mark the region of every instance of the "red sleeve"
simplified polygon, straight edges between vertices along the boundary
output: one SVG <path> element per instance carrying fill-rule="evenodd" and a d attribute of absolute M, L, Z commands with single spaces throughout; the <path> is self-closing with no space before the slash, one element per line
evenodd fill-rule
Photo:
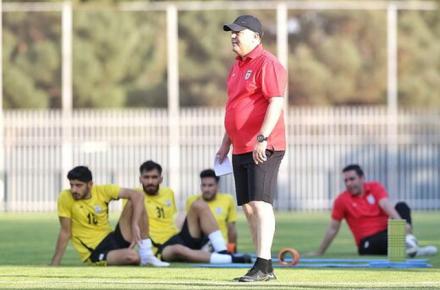
<path fill-rule="evenodd" d="M 265 98 L 269 99 L 272 97 L 283 97 L 285 90 L 287 82 L 287 73 L 283 66 L 278 62 L 272 61 L 268 61 L 263 64 L 262 69 L 261 80 L 262 88 L 262 92 Z"/>
<path fill-rule="evenodd" d="M 344 202 L 342 196 L 338 196 L 334 202 L 331 217 L 335 220 L 340 221 L 345 218 Z"/>
<path fill-rule="evenodd" d="M 371 191 L 374 195 L 377 201 L 380 201 L 381 199 L 388 198 L 388 194 L 384 186 L 378 182 L 376 182 L 371 185 L 373 185 Z"/>

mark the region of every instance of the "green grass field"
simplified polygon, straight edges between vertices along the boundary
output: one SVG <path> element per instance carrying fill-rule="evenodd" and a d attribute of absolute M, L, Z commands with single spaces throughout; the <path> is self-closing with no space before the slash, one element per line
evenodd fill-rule
<path fill-rule="evenodd" d="M 0 214 L 0 289 L 330 289 L 353 288 L 382 288 L 393 289 L 412 288 L 416 289 L 425 288 L 440 288 L 440 256 L 430 257 L 430 263 L 434 266 L 429 269 L 409 269 L 404 270 L 386 269 L 276 269 L 278 281 L 274 281 L 249 285 L 232 281 L 232 278 L 243 275 L 246 269 L 205 269 L 193 268 L 187 264 L 173 264 L 171 268 L 161 269 L 146 267 L 99 267 L 83 266 L 70 244 L 61 267 L 48 267 L 58 232 L 58 224 L 56 213 L 50 214 Z M 328 222 L 328 213 L 298 214 L 278 214 L 277 219 L 277 230 L 273 248 L 274 253 L 284 246 L 294 247 L 303 253 L 315 250 L 318 246 Z M 421 244 L 433 244 L 440 248 L 440 231 L 439 227 L 440 213 L 414 213 L 415 233 Z M 325 257 L 352 258 L 357 257 L 353 240 L 345 224 Z M 239 241 L 239 252 L 253 252 L 246 224 L 242 216 L 238 223 Z"/>

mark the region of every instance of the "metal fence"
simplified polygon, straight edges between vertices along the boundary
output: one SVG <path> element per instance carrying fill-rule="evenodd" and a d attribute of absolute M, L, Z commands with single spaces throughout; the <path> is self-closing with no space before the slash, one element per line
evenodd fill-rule
<path fill-rule="evenodd" d="M 401 111 L 392 119 L 384 107 L 340 108 L 292 108 L 287 112 L 289 148 L 280 170 L 278 191 L 275 206 L 278 210 L 320 210 L 330 208 L 333 197 L 343 189 L 340 173 L 343 166 L 349 163 L 359 163 L 364 167 L 368 179 L 379 180 L 387 186 L 393 200 L 407 200 L 414 209 L 440 209 L 440 115 L 438 111 Z M 174 162 L 170 156 L 169 117 L 166 109 L 141 109 L 136 110 L 79 110 L 72 113 L 70 125 L 71 141 L 65 139 L 65 123 L 61 111 L 6 111 L 4 135 L 5 151 L 5 194 L 0 199 L 1 209 L 7 211 L 50 211 L 56 209 L 56 198 L 65 183 L 65 163 L 67 159 L 72 165 L 85 164 L 93 170 L 95 183 L 117 183 L 126 187 L 138 186 L 138 167 L 145 160 L 154 159 L 163 165 L 166 184 Z M 211 167 L 223 133 L 223 108 L 189 108 L 180 110 L 178 130 L 180 144 L 177 149 L 180 157 L 179 182 L 175 189 L 179 206 L 183 205 L 186 197 L 199 191 L 199 173 L 203 168 Z M 221 179 L 221 191 L 234 193 L 232 175 Z"/>

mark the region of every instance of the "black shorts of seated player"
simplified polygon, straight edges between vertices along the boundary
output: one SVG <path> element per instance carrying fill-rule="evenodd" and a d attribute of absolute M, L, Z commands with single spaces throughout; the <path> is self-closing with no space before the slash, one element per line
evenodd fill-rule
<path fill-rule="evenodd" d="M 157 254 L 158 254 L 162 253 L 163 249 L 168 246 L 175 245 L 182 245 L 194 250 L 198 250 L 202 248 L 209 240 L 206 236 L 203 236 L 199 238 L 195 238 L 191 236 L 188 226 L 187 219 L 185 219 L 183 226 L 180 232 L 170 238 L 164 243 L 160 245 L 158 245 L 158 249 Z"/>
<path fill-rule="evenodd" d="M 387 229 L 383 231 L 379 232 L 370 236 L 366 237 L 361 240 L 359 245 L 358 250 L 359 255 L 387 255 L 388 245 L 388 234 Z M 402 219 L 405 219 L 408 224 L 412 225 L 411 210 L 408 205 L 404 202 L 398 202 L 395 206 L 396 211 L 397 211 Z"/>
<path fill-rule="evenodd" d="M 89 259 L 90 262 L 95 263 L 106 261 L 108 252 L 115 250 L 126 248 L 130 247 L 130 242 L 126 241 L 122 235 L 118 224 L 115 229 L 115 231 L 108 234 L 94 250 L 89 248 L 91 252 Z"/>
<path fill-rule="evenodd" d="M 232 159 L 234 176 L 236 188 L 237 204 L 240 205 L 246 204 L 252 201 L 263 201 L 272 204 L 274 195 L 276 191 L 277 181 L 277 176 L 281 162 L 285 153 L 284 151 L 278 151 L 266 150 L 266 155 L 267 159 L 264 163 L 256 164 L 253 159 L 252 152 L 248 153 L 233 155 Z"/>

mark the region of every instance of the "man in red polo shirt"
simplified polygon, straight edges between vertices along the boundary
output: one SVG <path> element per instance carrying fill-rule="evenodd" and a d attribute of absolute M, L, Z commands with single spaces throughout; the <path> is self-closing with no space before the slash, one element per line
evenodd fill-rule
<path fill-rule="evenodd" d="M 360 255 L 387 255 L 387 223 L 389 218 L 394 219 L 406 219 L 406 246 L 407 255 L 411 257 L 427 255 L 433 255 L 437 253 L 437 248 L 433 246 L 419 247 L 416 239 L 412 233 L 412 222 L 410 209 L 406 203 L 400 202 L 393 206 L 389 200 L 388 195 L 384 187 L 378 182 L 365 182 L 364 177 L 364 172 L 360 166 L 355 164 L 347 166 L 343 170 L 344 180 L 347 190 L 339 194 L 334 203 L 330 224 L 318 250 L 310 255 L 323 255 L 339 231 L 342 219 L 345 219 L 354 237 Z"/>
<path fill-rule="evenodd" d="M 249 224 L 254 245 L 256 249 L 257 259 L 253 267 L 244 276 L 239 278 L 240 282 L 265 281 L 276 278 L 273 272 L 271 257 L 271 250 L 275 227 L 275 219 L 272 206 L 273 195 L 276 190 L 278 170 L 286 148 L 285 132 L 283 114 L 284 95 L 287 81 L 287 72 L 275 57 L 262 47 L 261 40 L 263 33 L 261 23 L 256 17 L 249 15 L 241 15 L 233 23 L 224 25 L 223 30 L 231 32 L 232 49 L 237 55 L 236 60 L 229 73 L 227 81 L 227 89 L 228 97 L 226 105 L 225 126 L 226 131 L 221 145 L 217 153 L 217 158 L 222 162 L 233 145 L 232 159 L 238 205 L 242 206 Z"/>

